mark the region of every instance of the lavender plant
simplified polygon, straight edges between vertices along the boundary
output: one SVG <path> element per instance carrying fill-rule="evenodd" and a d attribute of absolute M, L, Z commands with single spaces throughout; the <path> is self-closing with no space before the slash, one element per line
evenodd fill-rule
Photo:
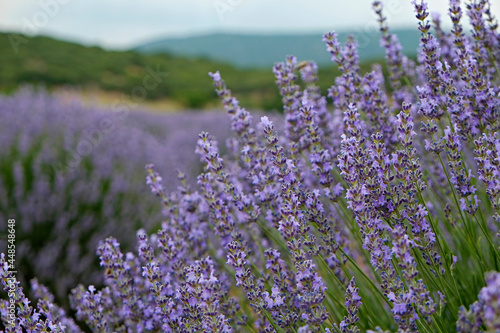
<path fill-rule="evenodd" d="M 315 83 L 318 68 L 312 62 L 300 62 L 292 55 L 273 69 L 284 104 L 283 130 L 277 131 L 275 122 L 264 116 L 254 125 L 252 115 L 240 106 L 218 72 L 209 74 L 230 118 L 234 136 L 227 141 L 227 154 L 222 154 L 214 136 L 206 132 L 199 134 L 196 151 L 204 164 L 195 189 L 187 184 L 186 175 L 179 173 L 180 185 L 176 191 L 167 191 L 158 170 L 147 164 L 147 184 L 160 200 L 166 217 L 159 231 L 150 235 L 142 229 L 137 232 L 137 253 L 124 253 L 115 237 L 102 241 L 97 249 L 105 273 L 105 288 L 77 286 L 69 297 L 77 318 L 95 332 L 397 332 L 495 332 L 500 330 L 499 171 L 500 156 L 499 119 L 499 34 L 487 0 L 469 0 L 464 8 L 473 28 L 470 35 L 463 33 L 462 8 L 457 0 L 450 1 L 449 16 L 453 25 L 452 32 L 445 32 L 437 15 L 430 22 L 426 1 L 414 1 L 414 6 L 422 41 L 417 62 L 406 59 L 396 38 L 389 31 L 381 1 L 372 3 L 379 22 L 389 73 L 385 78 L 379 65 L 366 74 L 360 72 L 355 39 L 349 39 L 343 47 L 334 32 L 324 34 L 327 50 L 342 72 L 329 90 L 330 109 Z M 14 331 L 34 327 L 52 299 L 44 291 L 37 310 L 28 306 L 20 290 L 14 299 L 18 308 Z M 77 330 L 61 312 L 50 328 L 65 321 L 68 331 Z M 10 278 L 4 264 L 3 279 Z"/>

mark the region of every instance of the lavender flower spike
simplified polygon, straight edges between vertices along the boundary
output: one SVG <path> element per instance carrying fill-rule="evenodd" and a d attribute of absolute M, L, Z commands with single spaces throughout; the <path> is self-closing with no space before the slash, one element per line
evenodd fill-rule
<path fill-rule="evenodd" d="M 146 179 L 146 184 L 150 186 L 151 188 L 152 193 L 156 195 L 157 196 L 163 196 L 164 192 L 164 189 L 162 185 L 162 178 L 155 170 L 155 168 L 153 164 L 149 164 L 145 167 L 148 172 L 148 175 Z"/>

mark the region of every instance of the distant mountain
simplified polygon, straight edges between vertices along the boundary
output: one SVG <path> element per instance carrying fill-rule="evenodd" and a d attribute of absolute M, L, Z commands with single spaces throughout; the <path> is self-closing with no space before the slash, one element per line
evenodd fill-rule
<path fill-rule="evenodd" d="M 213 60 L 225 62 L 241 67 L 268 68 L 278 61 L 283 61 L 286 55 L 292 54 L 301 60 L 314 60 L 321 65 L 332 63 L 327 52 L 321 34 L 295 35 L 251 35 L 229 34 L 210 34 L 210 35 L 182 38 L 169 38 L 151 42 L 137 46 L 134 50 L 143 53 L 168 53 L 173 55 L 203 57 Z M 380 45 L 380 33 L 374 32 L 369 34 L 359 33 L 354 33 L 359 45 L 360 59 L 364 61 L 370 61 L 384 57 L 385 52 Z M 420 31 L 415 30 L 394 30 L 402 44 L 404 53 L 408 55 L 414 56 L 419 43 Z M 338 37 L 342 41 L 347 40 L 348 32 L 341 32 Z"/>

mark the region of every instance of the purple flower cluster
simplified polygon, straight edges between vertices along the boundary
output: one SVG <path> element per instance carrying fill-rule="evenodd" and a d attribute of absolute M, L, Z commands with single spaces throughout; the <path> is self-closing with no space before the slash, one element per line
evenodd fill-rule
<path fill-rule="evenodd" d="M 482 327 L 486 327 L 488 332 L 496 332 L 500 330 L 500 273 L 496 272 L 490 272 L 486 274 L 486 286 L 481 289 L 478 296 L 478 301 L 471 305 L 468 311 L 462 306 L 459 313 L 459 319 L 457 322 L 457 332 L 481 332 Z"/>
<path fill-rule="evenodd" d="M 25 331 L 30 332 L 82 332 L 74 320 L 67 315 L 66 312 L 54 303 L 54 297 L 45 286 L 39 284 L 36 279 L 32 280 L 32 287 L 35 297 L 39 299 L 36 308 L 30 305 L 31 302 L 24 293 L 23 289 L 10 268 L 6 256 L 2 253 L 0 259 L 0 278 L 3 289 L 8 295 L 8 299 L 2 299 L 0 303 L 0 316 L 6 332 L 21 332 Z"/>
<path fill-rule="evenodd" d="M 257 124 L 227 88 L 219 72 L 209 74 L 227 112 L 233 133 L 224 146 L 216 141 L 217 135 L 204 131 L 197 136 L 196 151 L 203 166 L 196 185 L 187 181 L 188 175 L 178 172 L 178 189 L 167 188 L 163 174 L 152 164 L 148 164 L 146 181 L 155 197 L 159 197 L 164 215 L 160 230 L 152 234 L 144 227 L 137 232 L 137 252 L 124 252 L 117 238 L 109 237 L 99 243 L 98 252 L 104 272 L 104 288 L 80 285 L 71 292 L 70 302 L 78 320 L 95 332 L 445 332 L 455 330 L 462 332 L 496 331 L 500 329 L 500 275 L 496 271 L 500 260 L 499 241 L 494 237 L 500 221 L 500 141 L 499 34 L 487 0 L 470 0 L 465 7 L 473 32 L 467 36 L 462 27 L 462 8 L 459 1 L 450 1 L 449 14 L 454 29 L 445 33 L 438 15 L 429 20 L 429 9 L 425 1 L 413 0 L 421 40 L 417 62 L 407 59 L 396 37 L 390 33 L 380 0 L 372 4 L 380 26 L 382 47 L 386 48 L 387 82 L 379 64 L 364 74 L 361 70 L 354 37 L 342 45 L 333 31 L 324 35 L 325 46 L 342 73 L 327 92 L 332 101 L 330 106 L 317 85 L 317 65 L 290 56 L 272 68 L 283 103 L 284 118 L 276 120 L 264 115 Z M 64 330 L 73 331 L 74 322 L 55 304 L 49 293 L 35 281 L 33 287 L 40 299 L 37 309 L 32 309 L 16 283 L 16 325 L 32 330 L 35 325 L 47 325 L 51 331 Z M 4 324 L 8 318 L 4 301 L 1 314 Z M 282 130 L 275 125 L 281 120 L 284 124 Z M 9 277 L 4 264 L 4 282 Z M 486 286 L 478 281 L 486 276 Z"/>

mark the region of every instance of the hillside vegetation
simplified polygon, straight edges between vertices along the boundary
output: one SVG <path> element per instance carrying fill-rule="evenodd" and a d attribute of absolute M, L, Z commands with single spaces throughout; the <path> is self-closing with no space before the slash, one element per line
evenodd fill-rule
<path fill-rule="evenodd" d="M 63 86 L 71 86 L 86 90 L 100 90 L 110 92 L 118 92 L 128 95 L 135 95 L 142 100 L 145 84 L 144 78 L 156 71 L 159 83 L 152 89 L 146 90 L 145 101 L 165 99 L 175 102 L 185 108 L 198 109 L 218 106 L 217 96 L 214 92 L 208 73 L 218 70 L 224 75 L 226 81 L 240 101 L 249 108 L 268 110 L 281 110 L 281 99 L 275 84 L 275 79 L 270 69 L 242 69 L 223 63 L 216 62 L 201 58 L 189 58 L 164 54 L 146 55 L 131 51 L 111 51 L 96 47 L 87 47 L 77 44 L 39 36 L 31 38 L 14 34 L 0 33 L 0 48 L 2 52 L 0 59 L 0 91 L 6 93 L 14 91 L 22 84 L 41 85 L 50 90 Z M 334 65 L 330 65 L 319 71 L 319 85 L 324 93 L 334 83 L 334 79 L 339 73 Z M 146 86 L 154 86 L 150 77 L 146 82 Z M 372 65 L 364 63 L 361 68 L 367 70 Z M 276 59 L 277 62 L 285 59 Z"/>

